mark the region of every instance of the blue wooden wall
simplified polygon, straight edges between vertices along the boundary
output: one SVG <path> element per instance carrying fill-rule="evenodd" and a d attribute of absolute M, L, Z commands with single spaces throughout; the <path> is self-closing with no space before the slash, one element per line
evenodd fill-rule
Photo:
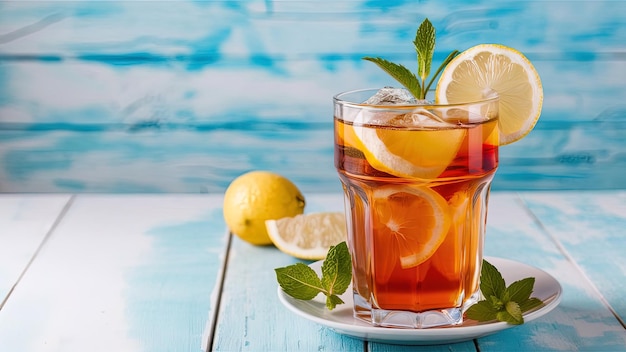
<path fill-rule="evenodd" d="M 501 148 L 501 166 L 494 182 L 494 189 L 587 189 L 626 188 L 626 1 L 519 1 L 455 0 L 387 1 L 383 0 L 279 1 L 206 1 L 0 1 L 0 192 L 221 192 L 235 176 L 252 169 L 269 169 L 290 177 L 306 192 L 340 190 L 332 158 L 332 95 L 344 90 L 393 84 L 375 65 L 361 60 L 364 55 L 378 55 L 414 67 L 414 54 L 411 42 L 418 24 L 427 16 L 438 30 L 438 62 L 453 49 L 465 49 L 478 43 L 500 43 L 520 49 L 534 63 L 543 80 L 545 99 L 542 117 L 535 130 L 519 143 Z"/>

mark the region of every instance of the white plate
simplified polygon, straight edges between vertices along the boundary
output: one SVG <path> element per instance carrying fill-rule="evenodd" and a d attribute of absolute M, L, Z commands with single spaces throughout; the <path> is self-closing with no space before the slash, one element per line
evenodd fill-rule
<path fill-rule="evenodd" d="M 466 320 L 460 326 L 422 329 L 412 329 L 377 327 L 370 325 L 363 321 L 353 317 L 352 309 L 353 305 L 352 288 L 351 285 L 341 297 L 345 304 L 339 305 L 332 311 L 327 310 L 325 306 L 325 296 L 319 295 L 311 301 L 299 300 L 286 295 L 279 285 L 278 290 L 278 296 L 282 304 L 294 313 L 331 329 L 338 333 L 364 340 L 396 344 L 425 345 L 454 343 L 474 339 L 516 326 L 499 321 L 479 322 L 472 320 Z M 538 309 L 523 313 L 525 323 L 540 317 L 554 309 L 559 303 L 562 292 L 561 286 L 555 278 L 542 270 L 519 262 L 501 258 L 487 257 L 486 259 L 500 271 L 508 285 L 514 281 L 528 277 L 535 277 L 535 284 L 532 296 L 542 300 L 546 304 Z M 319 274 L 321 270 L 321 260 L 310 265 Z"/>

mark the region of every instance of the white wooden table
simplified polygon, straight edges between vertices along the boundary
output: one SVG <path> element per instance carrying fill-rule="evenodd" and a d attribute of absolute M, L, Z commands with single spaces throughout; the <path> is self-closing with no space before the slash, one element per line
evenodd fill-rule
<path fill-rule="evenodd" d="M 271 246 L 255 247 L 229 235 L 222 217 L 222 195 L 210 195 L 6 194 L 0 195 L 0 352 L 56 351 L 360 351 L 577 351 L 626 351 L 626 191 L 588 192 L 566 192 L 492 193 L 486 244 L 486 255 L 505 257 L 541 268 L 559 280 L 564 290 L 561 304 L 550 313 L 532 322 L 472 341 L 438 346 L 400 346 L 366 342 L 346 337 L 295 315 L 283 307 L 277 298 L 274 268 L 298 261 Z M 342 199 L 340 194 L 307 194 L 307 211 L 342 210 Z"/>

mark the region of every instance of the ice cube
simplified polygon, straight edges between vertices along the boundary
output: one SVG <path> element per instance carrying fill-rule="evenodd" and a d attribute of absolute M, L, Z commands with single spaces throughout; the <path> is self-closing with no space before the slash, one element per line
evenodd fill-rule
<path fill-rule="evenodd" d="M 384 87 L 376 92 L 376 94 L 371 97 L 364 102 L 365 104 L 376 105 L 406 105 L 415 104 L 418 102 L 414 96 L 407 90 L 402 88 Z"/>
<path fill-rule="evenodd" d="M 430 111 L 423 109 L 418 109 L 409 114 L 405 114 L 405 119 L 411 119 L 413 126 L 430 127 L 449 127 L 450 124 L 444 120 L 436 114 Z"/>
<path fill-rule="evenodd" d="M 407 113 L 400 113 L 392 111 L 383 111 L 361 112 L 360 111 L 358 121 L 372 125 L 389 126 L 405 128 L 409 128 L 413 127 L 420 128 L 448 128 L 452 125 L 439 116 L 426 108 L 418 107 Z M 371 105 L 429 105 L 433 103 L 426 100 L 418 100 L 407 90 L 403 88 L 384 87 L 376 92 L 377 93 L 368 99 L 363 103 Z"/>
<path fill-rule="evenodd" d="M 371 125 L 384 126 L 388 126 L 406 128 L 416 127 L 425 128 L 441 128 L 450 127 L 450 124 L 441 119 L 440 117 L 425 109 L 420 108 L 408 113 L 404 113 L 400 114 L 392 112 L 386 112 L 366 113 L 359 119 Z"/>
<path fill-rule="evenodd" d="M 438 116 L 427 110 L 423 109 L 417 109 L 410 113 L 399 115 L 394 118 L 387 121 L 387 123 L 393 126 L 402 127 L 414 127 L 429 128 L 446 127 L 449 125 Z"/>

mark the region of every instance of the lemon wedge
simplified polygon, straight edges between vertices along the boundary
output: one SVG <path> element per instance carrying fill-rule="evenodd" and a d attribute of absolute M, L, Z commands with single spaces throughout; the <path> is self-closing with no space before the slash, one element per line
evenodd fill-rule
<path fill-rule="evenodd" d="M 500 98 L 499 121 L 500 145 L 510 144 L 523 138 L 533 129 L 539 118 L 543 102 L 543 92 L 541 80 L 533 65 L 525 56 L 515 49 L 500 44 L 481 44 L 468 49 L 460 54 L 449 63 L 441 74 L 436 90 L 436 101 L 441 104 L 448 103 L 458 103 L 482 99 L 496 92 Z"/>
<path fill-rule="evenodd" d="M 266 220 L 265 223 L 268 235 L 276 247 L 283 252 L 298 258 L 308 260 L 319 260 L 324 259 L 330 247 L 347 240 L 345 216 L 343 212 L 321 212 L 317 213 L 304 214 L 293 217 L 286 217 L 274 220 Z"/>

